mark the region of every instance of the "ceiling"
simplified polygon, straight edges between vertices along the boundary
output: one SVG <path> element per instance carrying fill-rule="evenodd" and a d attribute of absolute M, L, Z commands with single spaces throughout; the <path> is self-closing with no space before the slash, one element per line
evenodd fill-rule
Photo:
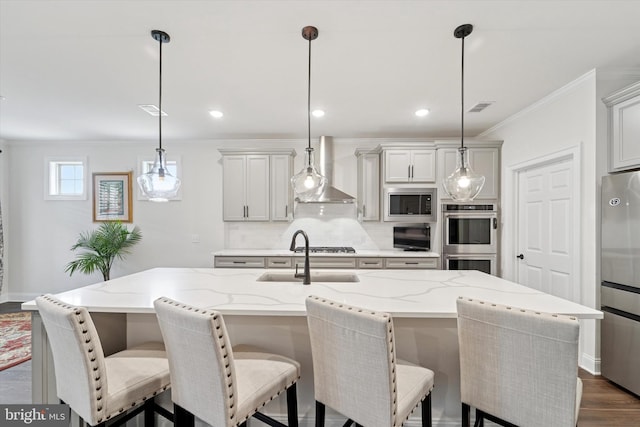
<path fill-rule="evenodd" d="M 0 0 L 0 97 L 0 139 L 7 141 L 78 141 L 145 140 L 157 138 L 157 120 L 137 107 L 141 104 L 158 104 L 158 43 L 149 35 L 152 28 L 169 32 L 172 42 L 163 45 L 163 109 L 169 115 L 163 119 L 163 141 L 241 138 L 306 138 L 308 42 L 301 37 L 302 26 L 313 25 L 319 29 L 319 38 L 312 42 L 311 108 L 324 108 L 326 116 L 311 121 L 311 136 L 330 135 L 337 137 L 448 137 L 460 134 L 461 41 L 452 35 L 458 24 L 472 23 L 475 31 L 465 39 L 465 107 L 486 101 L 495 102 L 481 113 L 465 113 L 465 136 L 476 136 L 593 69 L 640 75 L 640 38 L 637 33 L 640 1 L 515 0 L 491 1 L 432 1 L 238 0 L 230 1 L 144 0 L 112 1 Z M 430 108 L 429 116 L 419 119 L 413 112 L 419 108 Z M 224 118 L 214 119 L 207 113 L 213 109 L 224 111 Z"/>

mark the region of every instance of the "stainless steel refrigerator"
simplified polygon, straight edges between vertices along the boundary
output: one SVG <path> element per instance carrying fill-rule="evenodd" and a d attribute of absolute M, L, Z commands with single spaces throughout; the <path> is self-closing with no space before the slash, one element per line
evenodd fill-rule
<path fill-rule="evenodd" d="M 604 318 L 601 325 L 601 364 L 603 376 L 636 394 L 640 394 L 640 172 L 629 172 L 620 174 L 604 176 L 602 180 L 602 212 L 601 293 L 601 308 L 604 313 Z"/>

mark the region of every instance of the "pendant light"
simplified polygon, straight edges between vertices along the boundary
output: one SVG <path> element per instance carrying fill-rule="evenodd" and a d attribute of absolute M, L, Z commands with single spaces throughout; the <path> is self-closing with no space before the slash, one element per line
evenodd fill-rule
<path fill-rule="evenodd" d="M 311 86 L 311 41 L 318 37 L 318 31 L 316 27 L 311 26 L 307 26 L 302 29 L 302 37 L 309 42 L 308 55 L 308 97 L 307 108 L 308 130 L 308 147 L 306 148 L 305 163 L 302 170 L 291 178 L 291 183 L 297 200 L 305 202 L 317 200 L 319 198 L 327 184 L 327 178 L 321 174 L 316 168 L 314 162 L 313 148 L 311 148 L 311 134 L 310 130 L 311 116 L 310 100 Z"/>
<path fill-rule="evenodd" d="M 471 168 L 468 163 L 467 149 L 464 145 L 464 38 L 472 33 L 473 27 L 471 24 L 465 24 L 456 28 L 454 32 L 454 37 L 462 39 L 461 86 L 461 144 L 456 157 L 456 169 L 452 174 L 445 178 L 443 185 L 446 192 L 453 200 L 460 201 L 471 201 L 480 193 L 485 181 L 485 177 L 474 172 Z"/>
<path fill-rule="evenodd" d="M 159 130 L 159 145 L 156 151 L 156 157 L 152 169 L 148 172 L 139 176 L 137 181 L 142 192 L 150 201 L 159 202 L 165 202 L 176 196 L 181 183 L 180 179 L 172 175 L 167 169 L 165 151 L 162 147 L 162 117 L 163 113 L 162 108 L 162 44 L 170 42 L 170 37 L 166 32 L 158 30 L 152 30 L 151 34 L 154 39 L 159 42 L 159 103 L 158 108 Z"/>

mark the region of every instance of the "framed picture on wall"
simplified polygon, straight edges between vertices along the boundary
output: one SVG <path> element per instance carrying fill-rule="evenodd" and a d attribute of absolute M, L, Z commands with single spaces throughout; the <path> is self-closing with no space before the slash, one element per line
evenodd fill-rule
<path fill-rule="evenodd" d="M 132 172 L 105 172 L 101 173 L 93 173 L 93 222 L 118 221 L 129 223 L 133 221 L 132 208 Z"/>

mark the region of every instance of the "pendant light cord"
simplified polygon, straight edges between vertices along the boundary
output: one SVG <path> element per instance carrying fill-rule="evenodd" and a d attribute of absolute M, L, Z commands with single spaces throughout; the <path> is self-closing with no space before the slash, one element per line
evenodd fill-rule
<path fill-rule="evenodd" d="M 162 150 L 162 43 L 163 45 L 162 37 L 159 37 L 159 83 L 159 113 L 158 111 L 159 117 L 159 149 Z"/>
<path fill-rule="evenodd" d="M 308 158 L 309 166 L 311 166 L 311 157 L 310 153 L 311 147 L 311 136 L 310 129 L 311 123 L 310 114 L 311 116 L 310 109 L 311 83 L 311 37 L 309 37 L 308 58 L 308 100 L 307 104 L 308 126 L 308 149 L 309 153 Z"/>
<path fill-rule="evenodd" d="M 464 44 L 465 38 L 463 35 L 462 39 L 462 43 L 461 76 L 461 149 L 464 149 Z"/>

